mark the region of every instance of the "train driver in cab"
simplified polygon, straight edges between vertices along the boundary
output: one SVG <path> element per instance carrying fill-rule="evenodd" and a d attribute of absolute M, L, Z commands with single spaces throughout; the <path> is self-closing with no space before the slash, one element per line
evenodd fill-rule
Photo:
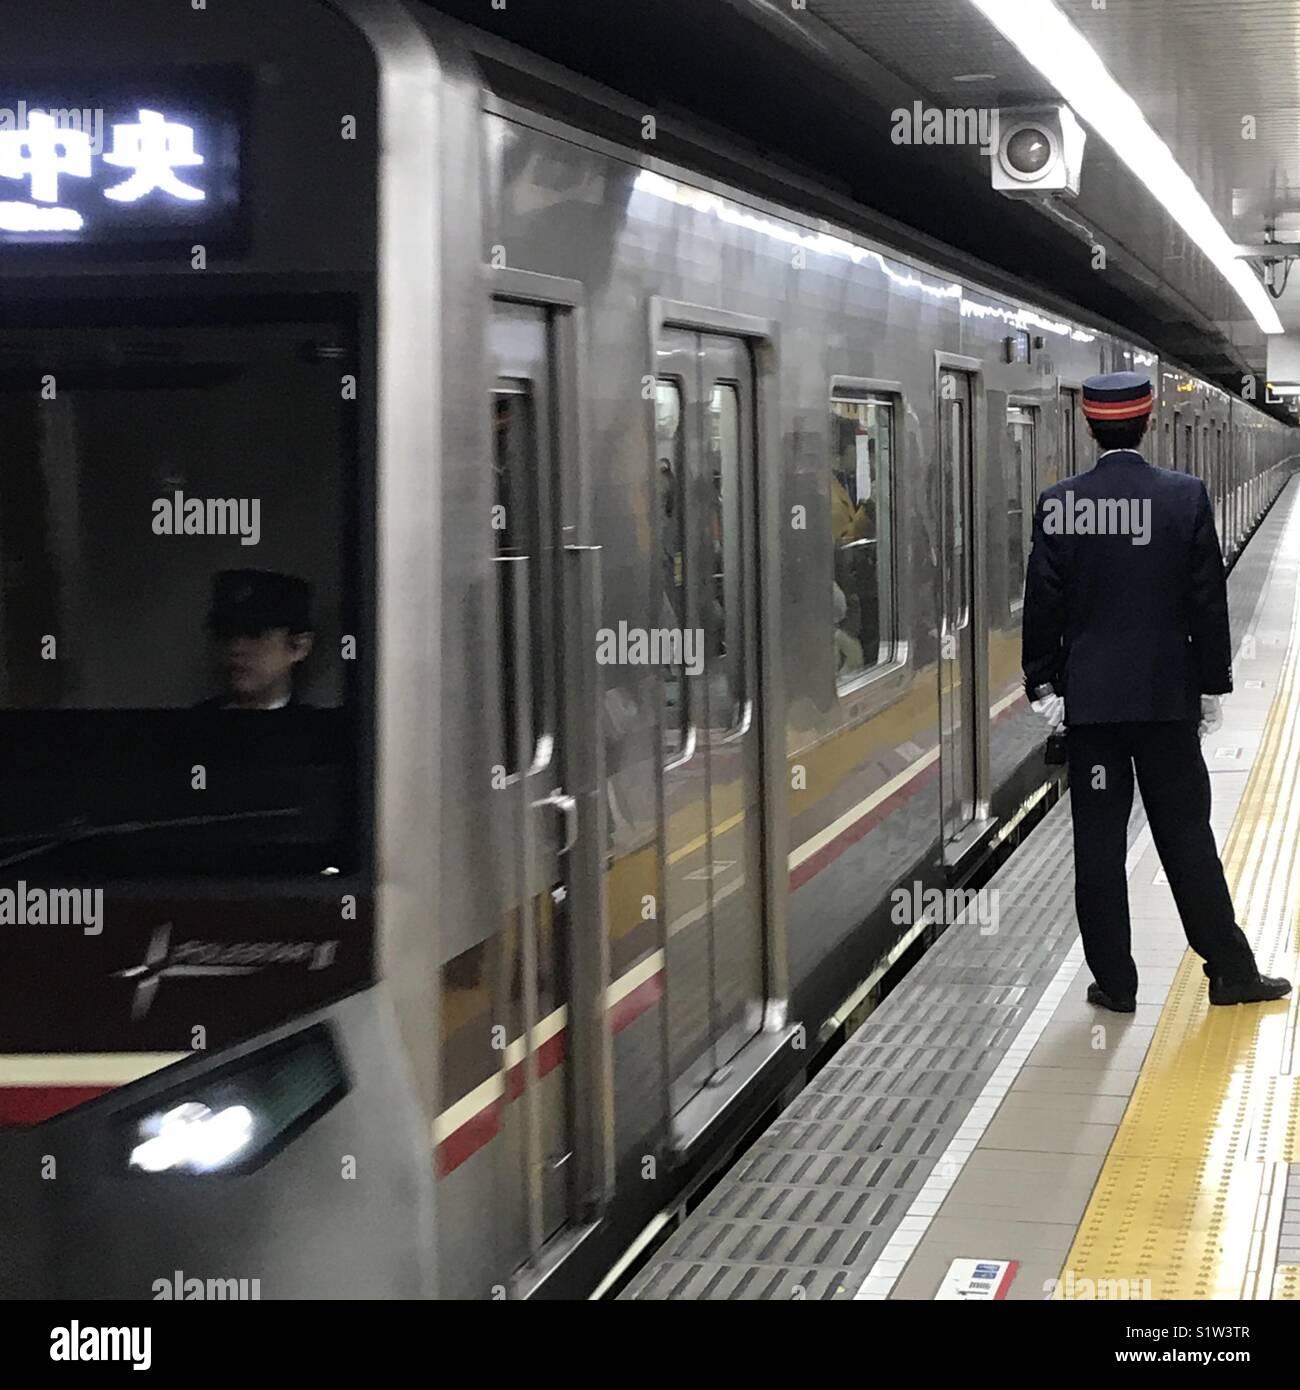
<path fill-rule="evenodd" d="M 314 637 L 310 617 L 311 586 L 299 577 L 278 572 L 248 569 L 217 572 L 214 578 L 212 603 L 206 626 L 215 646 L 222 690 L 199 707 L 209 709 L 277 710 L 302 705 L 294 689 L 298 670 L 311 651 Z"/>

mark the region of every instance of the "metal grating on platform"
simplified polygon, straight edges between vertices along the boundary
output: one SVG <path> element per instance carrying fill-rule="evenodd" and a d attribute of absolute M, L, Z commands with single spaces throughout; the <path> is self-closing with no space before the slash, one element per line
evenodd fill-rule
<path fill-rule="evenodd" d="M 1070 821 L 1064 802 L 1034 831 L 1013 861 L 986 886 L 1005 898 L 995 934 L 983 935 L 978 925 L 954 925 L 708 1197 L 622 1296 L 637 1299 L 849 1299 L 884 1247 L 1075 940 L 1071 876 L 1059 870 L 1069 859 Z"/>

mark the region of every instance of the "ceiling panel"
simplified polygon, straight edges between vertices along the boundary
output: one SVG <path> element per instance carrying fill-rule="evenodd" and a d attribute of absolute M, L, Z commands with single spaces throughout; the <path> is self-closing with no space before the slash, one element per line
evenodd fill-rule
<path fill-rule="evenodd" d="M 1118 81 L 1130 92 L 1232 235 L 1239 241 L 1261 242 L 1267 222 L 1276 220 L 1279 236 L 1300 236 L 1300 0 L 1111 0 L 1100 10 L 1089 0 L 1059 0 L 1060 6 L 1097 50 Z M 842 41 L 869 54 L 926 100 L 941 106 L 1000 105 L 1055 98 L 1045 81 L 967 0 L 808 0 L 808 13 Z M 1170 317 L 1182 317 L 1179 300 L 1191 302 L 1262 368 L 1262 338 L 1233 291 L 1112 152 L 1094 136 L 1089 141 L 1076 215 L 1102 242 L 1128 251 L 1163 280 L 1170 294 Z M 1288 327 L 1300 326 L 1299 277 L 1279 309 Z M 957 79 L 980 72 L 993 76 L 972 82 Z M 1063 246 L 1063 257 L 1085 252 Z"/>

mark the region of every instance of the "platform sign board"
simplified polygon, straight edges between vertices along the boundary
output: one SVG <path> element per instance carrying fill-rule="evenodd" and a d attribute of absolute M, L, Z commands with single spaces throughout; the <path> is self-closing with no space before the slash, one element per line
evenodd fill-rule
<path fill-rule="evenodd" d="M 1018 1268 L 1018 1261 L 960 1258 L 953 1260 L 935 1296 L 935 1300 L 1003 1300 Z"/>

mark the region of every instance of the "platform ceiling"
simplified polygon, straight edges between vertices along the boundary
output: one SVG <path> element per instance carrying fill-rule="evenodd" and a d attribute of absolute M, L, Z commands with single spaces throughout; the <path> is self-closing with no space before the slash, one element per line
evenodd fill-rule
<path fill-rule="evenodd" d="M 1106 0 L 1103 9 L 1089 0 L 1057 0 L 1135 101 L 1237 242 L 1261 243 L 1270 223 L 1281 240 L 1300 238 L 1300 3 L 1290 0 Z M 968 0 L 806 0 L 809 32 L 830 59 L 842 45 L 878 64 L 937 106 L 1002 105 L 1019 101 L 1054 100 L 1056 93 Z M 1168 345 L 1182 356 L 1211 370 L 1228 371 L 1232 350 L 1220 352 L 1204 337 L 1205 319 L 1258 372 L 1264 371 L 1263 336 L 1224 280 L 1103 142 L 1090 138 L 1076 213 L 1104 244 L 1120 247 L 1166 303 L 1161 316 Z M 1287 330 L 1300 329 L 1300 279 L 1295 276 L 1278 308 Z M 766 0 L 733 0 L 734 6 L 770 24 L 774 6 Z M 1063 243 L 1063 257 L 1083 251 Z"/>
<path fill-rule="evenodd" d="M 802 0 L 700 0 L 507 0 L 506 10 L 493 10 L 487 0 L 431 0 L 436 7 L 644 103 L 647 109 L 734 136 L 773 165 L 780 165 L 925 236 L 1123 326 L 1233 390 L 1240 390 L 1244 374 L 1266 372 L 1265 339 L 1232 289 L 1101 140 L 1090 137 L 1072 226 L 991 191 L 987 161 L 972 147 L 900 147 L 891 142 L 892 112 L 913 103 L 964 107 L 1054 100 L 1056 94 L 968 0 Z M 1058 0 L 1186 168 L 1234 240 L 1255 243 L 1274 222 L 1279 239 L 1300 239 L 1300 0 L 1105 0 Z M 1278 308 L 1287 329 L 1300 333 L 1299 273 Z M 1106 270 L 1093 270 L 1092 237 L 1108 248 Z"/>

